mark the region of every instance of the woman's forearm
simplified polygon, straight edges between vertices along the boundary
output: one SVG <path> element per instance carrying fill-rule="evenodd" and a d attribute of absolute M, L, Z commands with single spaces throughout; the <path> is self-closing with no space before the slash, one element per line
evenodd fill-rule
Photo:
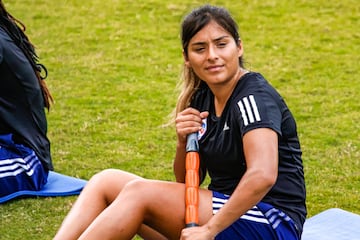
<path fill-rule="evenodd" d="M 177 145 L 176 149 L 176 153 L 173 164 L 173 169 L 176 180 L 178 182 L 184 183 L 185 181 L 185 167 L 186 149 L 186 144 L 185 144 L 178 142 Z"/>
<path fill-rule="evenodd" d="M 256 169 L 255 171 L 249 171 L 245 174 L 234 192 L 231 196 L 229 200 L 220 210 L 217 214 L 212 217 L 206 225 L 210 232 L 216 235 L 230 225 L 244 214 L 261 200 L 271 188 L 275 182 L 276 178 L 269 177 L 260 170 L 260 171 Z"/>

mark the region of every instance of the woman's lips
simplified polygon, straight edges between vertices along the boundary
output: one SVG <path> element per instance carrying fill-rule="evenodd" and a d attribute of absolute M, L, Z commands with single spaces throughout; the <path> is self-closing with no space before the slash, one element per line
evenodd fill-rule
<path fill-rule="evenodd" d="M 211 72 L 215 72 L 220 70 L 223 66 L 224 65 L 213 65 L 206 67 L 206 70 Z"/>

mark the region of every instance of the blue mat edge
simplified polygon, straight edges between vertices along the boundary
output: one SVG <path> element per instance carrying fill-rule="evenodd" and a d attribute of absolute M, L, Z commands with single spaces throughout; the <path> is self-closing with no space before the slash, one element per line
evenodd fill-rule
<path fill-rule="evenodd" d="M 351 240 L 360 239 L 360 215 L 340 208 L 329 208 L 309 218 L 305 221 L 302 237 L 301 240 Z"/>
<path fill-rule="evenodd" d="M 0 204 L 1 204 L 16 198 L 30 196 L 49 197 L 64 196 L 79 195 L 82 190 L 85 185 L 86 185 L 87 181 L 82 179 L 69 176 L 57 172 L 51 171 L 49 173 L 49 178 L 52 177 L 60 177 L 72 182 L 76 183 L 76 186 L 72 186 L 66 191 L 61 191 L 63 192 L 45 190 L 35 191 L 26 190 L 15 192 L 6 196 L 2 197 L 0 197 Z M 47 185 L 43 186 L 46 190 Z"/>

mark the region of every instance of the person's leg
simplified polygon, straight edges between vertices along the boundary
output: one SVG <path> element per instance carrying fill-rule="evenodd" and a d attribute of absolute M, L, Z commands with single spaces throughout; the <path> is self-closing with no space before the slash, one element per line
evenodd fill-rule
<path fill-rule="evenodd" d="M 138 231 L 140 226 L 144 224 L 161 233 L 169 239 L 179 239 L 181 231 L 185 225 L 184 215 L 185 213 L 185 185 L 177 183 L 148 180 L 136 180 L 128 183 L 111 205 L 100 214 L 86 230 L 79 239 L 131 239 Z M 212 215 L 212 205 L 211 201 L 212 195 L 210 191 L 206 190 L 200 190 L 200 206 L 199 213 L 200 219 L 200 224 L 206 222 Z"/>
<path fill-rule="evenodd" d="M 143 239 L 148 240 L 168 240 L 168 238 L 167 238 L 158 232 L 148 226 L 144 224 L 142 224 L 142 225 L 138 231 L 137 234 L 139 236 Z"/>
<path fill-rule="evenodd" d="M 125 185 L 129 182 L 136 179 L 141 179 L 140 177 L 120 170 L 111 169 L 105 170 L 93 176 L 89 181 L 83 190 L 69 213 L 63 222 L 54 239 L 64 240 L 69 239 L 77 239 L 81 234 L 91 223 L 117 196 Z"/>

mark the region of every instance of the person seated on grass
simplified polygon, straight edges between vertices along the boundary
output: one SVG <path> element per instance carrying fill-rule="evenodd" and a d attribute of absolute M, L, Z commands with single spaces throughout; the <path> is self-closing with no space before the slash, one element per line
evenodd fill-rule
<path fill-rule="evenodd" d="M 34 47 L 25 34 L 25 25 L 12 16 L 6 9 L 2 0 L 0 0 L 0 197 L 22 190 L 40 190 L 47 181 L 48 171 L 53 169 L 50 150 L 50 144 L 47 134 L 47 121 L 44 107 L 49 109 L 52 98 L 48 90 L 44 81 L 47 72 L 45 67 L 37 62 L 38 58 L 35 52 Z M 41 76 L 42 70 L 45 76 Z"/>
<path fill-rule="evenodd" d="M 149 180 L 120 170 L 112 169 L 104 170 L 92 177 L 63 222 L 54 239 L 131 239 L 137 234 L 146 239 L 192 239 L 196 240 L 223 239 L 300 239 L 306 215 L 304 175 L 300 147 L 295 120 L 283 99 L 261 74 L 247 70 L 243 63 L 244 46 L 238 32 L 238 27 L 228 10 L 218 6 L 205 5 L 195 9 L 183 19 L 181 34 L 184 60 L 183 79 L 183 88 L 178 100 L 175 119 L 177 142 L 174 164 L 174 171 L 176 182 Z M 201 165 L 200 170 L 201 180 L 208 173 L 211 180 L 207 189 L 199 188 L 199 226 L 185 229 L 185 174 L 186 136 L 198 131 Z"/>

